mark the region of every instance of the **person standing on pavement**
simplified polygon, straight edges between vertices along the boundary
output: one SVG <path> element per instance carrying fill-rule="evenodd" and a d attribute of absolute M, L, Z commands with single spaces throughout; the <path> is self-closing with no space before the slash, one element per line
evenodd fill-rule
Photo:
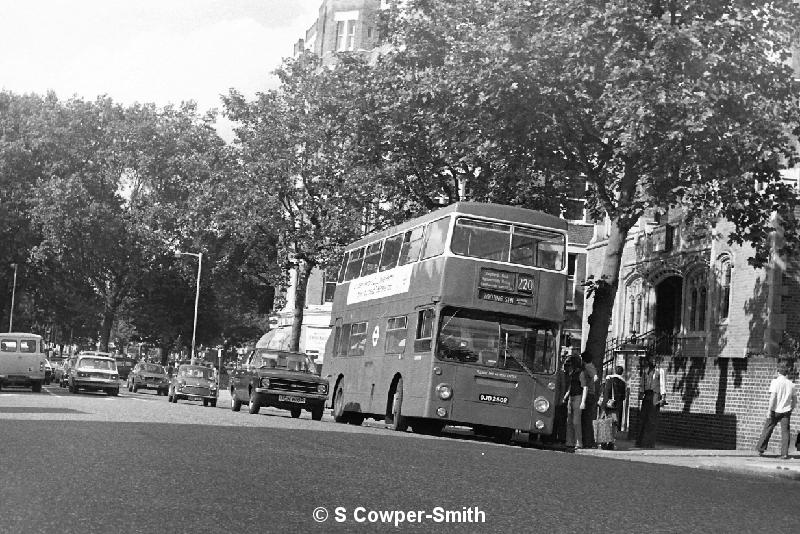
<path fill-rule="evenodd" d="M 585 409 L 582 410 L 581 420 L 584 442 L 584 446 L 588 448 L 595 448 L 597 445 L 594 438 L 593 422 L 597 416 L 597 401 L 599 386 L 599 377 L 595 366 L 593 365 L 591 357 L 587 352 L 582 352 L 581 358 L 588 388 L 585 403 Z"/>
<path fill-rule="evenodd" d="M 790 371 L 790 366 L 784 363 L 777 368 L 778 376 L 771 383 L 769 389 L 769 397 L 767 417 L 757 447 L 759 455 L 763 455 L 767 449 L 773 431 L 780 422 L 781 428 L 780 459 L 789 459 L 788 452 L 790 437 L 790 420 L 791 412 L 795 408 L 796 402 L 793 382 L 787 376 Z"/>
<path fill-rule="evenodd" d="M 566 443 L 567 447 L 582 448 L 584 447 L 581 416 L 583 410 L 586 406 L 588 390 L 588 385 L 583 367 L 583 362 L 579 356 L 576 355 L 571 357 L 565 362 L 564 369 L 567 379 L 567 391 L 564 396 L 564 400 L 567 404 L 567 414 Z"/>
<path fill-rule="evenodd" d="M 661 406 L 666 405 L 666 389 L 664 371 L 655 363 L 655 359 L 651 354 L 645 357 L 644 368 L 640 385 L 640 393 L 639 397 L 641 401 L 639 416 L 640 418 L 638 435 L 636 441 L 636 446 L 642 448 L 654 448 L 658 429 L 658 422 Z"/>
<path fill-rule="evenodd" d="M 626 396 L 627 386 L 622 374 L 624 370 L 622 366 L 616 366 L 613 374 L 607 375 L 603 384 L 601 396 L 598 402 L 601 412 L 611 417 L 617 430 L 621 432 L 621 425 L 623 414 L 624 401 Z"/>

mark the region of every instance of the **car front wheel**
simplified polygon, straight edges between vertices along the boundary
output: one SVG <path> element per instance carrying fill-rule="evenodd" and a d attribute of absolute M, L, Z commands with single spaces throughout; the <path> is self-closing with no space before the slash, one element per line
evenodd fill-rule
<path fill-rule="evenodd" d="M 249 413 L 252 414 L 258 414 L 260 409 L 260 407 L 259 403 L 258 403 L 254 393 L 251 393 L 249 403 Z"/>

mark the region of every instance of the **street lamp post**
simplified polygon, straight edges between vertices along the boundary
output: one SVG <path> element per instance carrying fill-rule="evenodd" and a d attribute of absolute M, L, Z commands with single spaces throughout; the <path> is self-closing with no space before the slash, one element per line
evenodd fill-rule
<path fill-rule="evenodd" d="M 196 285 L 196 295 L 194 313 L 194 318 L 192 340 L 190 360 L 194 363 L 195 357 L 196 328 L 199 302 L 199 296 L 201 275 L 202 259 L 202 252 L 198 253 L 182 252 L 175 252 L 176 257 L 183 255 L 190 255 L 198 258 L 198 267 Z"/>
<path fill-rule="evenodd" d="M 12 287 L 12 291 L 11 304 L 9 322 L 9 332 L 13 332 L 13 315 L 15 300 L 15 292 L 17 277 L 17 273 L 18 265 L 15 263 L 12 265 L 14 269 L 13 282 Z"/>

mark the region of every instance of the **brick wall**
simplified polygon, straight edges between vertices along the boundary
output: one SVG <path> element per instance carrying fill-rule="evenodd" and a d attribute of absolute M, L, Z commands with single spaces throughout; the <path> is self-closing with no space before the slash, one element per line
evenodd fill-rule
<path fill-rule="evenodd" d="M 776 375 L 776 359 L 754 356 L 745 359 L 683 358 L 666 358 L 661 362 L 666 374 L 668 406 L 661 408 L 657 442 L 683 446 L 719 449 L 755 449 L 766 415 L 769 384 Z M 637 362 L 632 362 L 629 383 L 631 389 L 630 436 L 634 439 L 638 428 L 639 412 L 637 397 L 639 389 L 639 368 Z M 793 450 L 795 437 L 800 426 L 800 410 L 795 410 L 795 416 L 792 420 L 790 450 Z M 770 452 L 778 454 L 780 429 L 776 429 L 770 442 Z M 800 387 L 796 368 L 790 377 Z"/>

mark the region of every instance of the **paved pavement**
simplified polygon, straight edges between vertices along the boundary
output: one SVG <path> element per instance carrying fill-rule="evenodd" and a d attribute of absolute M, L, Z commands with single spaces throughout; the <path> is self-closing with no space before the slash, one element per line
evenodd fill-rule
<path fill-rule="evenodd" d="M 742 450 L 718 450 L 683 448 L 666 445 L 651 449 L 636 448 L 632 441 L 618 440 L 614 450 L 590 449 L 579 449 L 575 454 L 596 456 L 640 462 L 672 465 L 766 477 L 776 477 L 800 481 L 800 452 L 794 450 L 794 446 L 790 445 L 789 460 L 781 460 L 777 454 L 766 454 L 760 457 L 756 451 Z M 773 440 L 778 438 L 774 435 Z"/>

